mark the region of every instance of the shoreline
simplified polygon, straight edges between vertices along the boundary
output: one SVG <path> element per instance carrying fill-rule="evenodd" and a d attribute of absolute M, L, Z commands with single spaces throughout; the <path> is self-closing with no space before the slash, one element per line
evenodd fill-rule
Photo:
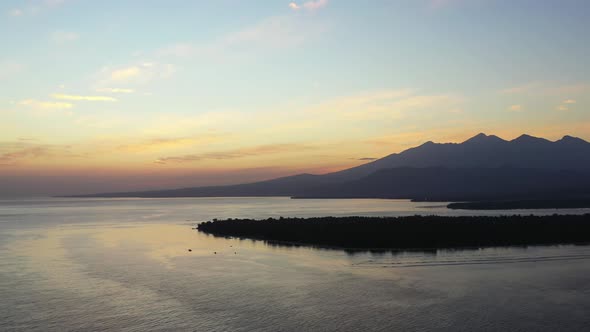
<path fill-rule="evenodd" d="M 483 211 L 512 210 L 544 210 L 577 209 L 590 209 L 590 198 L 570 199 L 519 199 L 497 200 L 467 200 L 436 199 L 430 200 L 410 198 L 388 197 L 359 197 L 355 196 L 345 197 L 324 197 L 302 196 L 131 196 L 83 195 L 78 195 L 74 196 L 59 196 L 37 197 L 40 198 L 66 198 L 89 199 L 200 199 L 229 198 L 281 198 L 295 200 L 363 200 L 406 201 L 414 203 L 430 203 L 435 204 L 440 203 L 440 207 L 445 207 L 449 210 Z M 20 199 L 18 198 L 9 198 L 12 199 Z"/>
<path fill-rule="evenodd" d="M 458 202 L 448 203 L 447 208 L 451 210 L 471 210 L 475 211 L 484 210 L 513 210 L 524 209 L 528 210 L 545 209 L 581 209 L 590 208 L 590 199 L 568 199 L 564 200 L 515 200 L 493 201 L 476 201 Z"/>

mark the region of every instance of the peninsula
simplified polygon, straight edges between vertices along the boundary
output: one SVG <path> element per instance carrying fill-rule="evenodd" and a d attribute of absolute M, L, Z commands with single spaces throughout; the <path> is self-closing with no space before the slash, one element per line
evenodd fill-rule
<path fill-rule="evenodd" d="M 215 220 L 202 223 L 197 226 L 198 231 L 217 236 L 255 239 L 273 242 L 295 243 L 314 246 L 366 249 L 377 248 L 383 249 L 438 248 L 506 246 L 590 243 L 590 214 L 576 215 L 522 216 L 518 215 L 506 216 L 479 216 L 457 217 L 426 216 L 388 217 L 358 217 L 283 218 L 275 219 L 271 218 L 262 220 L 240 219 Z"/>

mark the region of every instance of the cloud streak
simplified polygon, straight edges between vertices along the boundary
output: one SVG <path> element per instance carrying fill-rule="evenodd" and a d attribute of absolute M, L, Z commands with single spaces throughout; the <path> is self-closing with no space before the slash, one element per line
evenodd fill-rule
<path fill-rule="evenodd" d="M 257 51 L 283 50 L 297 47 L 309 40 L 315 38 L 325 30 L 324 26 L 316 21 L 307 20 L 303 17 L 287 15 L 270 17 L 236 31 L 224 35 L 208 43 L 199 44 L 190 42 L 174 44 L 163 48 L 156 52 L 158 56 L 193 57 L 202 57 L 217 61 L 229 58 L 242 60 L 244 55 Z M 297 3 L 292 5 L 298 7 Z"/>
<path fill-rule="evenodd" d="M 556 110 L 561 111 L 567 111 L 570 109 L 567 106 L 563 105 L 559 105 L 556 109 Z"/>
<path fill-rule="evenodd" d="M 39 0 L 35 1 L 30 1 L 29 5 L 24 7 L 10 9 L 7 14 L 13 17 L 21 17 L 27 15 L 33 16 L 47 9 L 56 8 L 62 5 L 67 1 L 64 0 Z"/>
<path fill-rule="evenodd" d="M 11 166 L 25 160 L 32 159 L 55 156 L 66 156 L 70 157 L 79 156 L 72 153 L 69 146 L 55 145 L 34 143 L 34 141 L 26 140 L 20 140 L 12 142 L 0 142 L 0 166 Z"/>
<path fill-rule="evenodd" d="M 448 111 L 454 110 L 463 101 L 462 97 L 450 94 L 417 94 L 413 89 L 401 89 L 399 90 L 387 90 L 381 91 L 349 97 L 338 98 L 311 108 L 307 111 L 317 114 L 325 114 L 359 120 L 365 120 L 379 118 L 387 118 L 389 119 L 403 117 L 411 111 L 434 109 L 440 109 Z"/>
<path fill-rule="evenodd" d="M 318 10 L 327 6 L 329 1 L 327 0 L 314 0 L 305 2 L 301 5 L 300 5 L 295 2 L 290 2 L 288 6 L 293 10 L 299 10 L 304 9 L 310 11 L 314 11 Z"/>
<path fill-rule="evenodd" d="M 155 62 L 143 61 L 137 63 L 119 67 L 120 68 L 103 67 L 97 75 L 97 89 L 106 89 L 105 91 L 113 93 L 131 93 L 135 91 L 130 88 L 122 89 L 112 88 L 108 88 L 109 86 L 118 85 L 123 83 L 127 85 L 140 84 L 144 84 L 157 79 L 165 79 L 170 77 L 178 70 L 174 64 Z"/>
<path fill-rule="evenodd" d="M 305 9 L 312 10 L 317 10 L 323 8 L 327 6 L 329 1 L 327 0 L 317 0 L 315 1 L 309 1 L 304 3 L 303 6 Z"/>
<path fill-rule="evenodd" d="M 86 96 L 76 95 L 58 94 L 54 94 L 50 96 L 55 99 L 67 100 L 78 101 L 102 101 L 113 102 L 118 100 L 114 98 L 106 96 Z"/>
<path fill-rule="evenodd" d="M 130 94 L 135 92 L 135 90 L 134 89 L 122 88 L 99 88 L 95 90 L 99 92 L 110 93 L 119 93 Z"/>
<path fill-rule="evenodd" d="M 74 105 L 70 103 L 64 102 L 37 101 L 37 100 L 28 99 L 26 100 L 21 101 L 17 104 L 24 106 L 30 107 L 35 109 L 48 110 L 58 110 L 69 109 L 73 107 Z"/>
<path fill-rule="evenodd" d="M 52 33 L 50 39 L 54 42 L 59 44 L 63 44 L 76 41 L 81 37 L 77 33 L 68 31 L 63 31 L 59 30 L 61 31 L 56 31 Z"/>
<path fill-rule="evenodd" d="M 509 110 L 515 112 L 519 112 L 523 110 L 523 109 L 522 105 L 517 104 L 515 105 L 511 105 L 509 108 Z"/>
<path fill-rule="evenodd" d="M 9 15 L 13 17 L 18 17 L 23 15 L 24 14 L 23 10 L 22 10 L 18 8 L 14 8 L 14 9 L 9 10 L 8 15 Z"/>
<path fill-rule="evenodd" d="M 556 109 L 558 111 L 569 111 L 570 109 L 569 107 L 572 105 L 576 104 L 576 100 L 570 99 L 566 99 L 568 100 L 564 100 L 561 105 L 557 106 Z"/>
<path fill-rule="evenodd" d="M 212 134 L 198 137 L 163 138 L 152 138 L 143 140 L 138 142 L 134 142 L 118 146 L 117 150 L 126 152 L 139 153 L 151 152 L 166 149 L 176 149 L 208 143 L 212 143 L 220 139 L 219 135 Z"/>
<path fill-rule="evenodd" d="M 21 64 L 16 62 L 8 61 L 2 61 L 4 62 L 0 62 L 0 79 L 9 78 L 21 72 L 24 68 L 25 67 Z"/>
<path fill-rule="evenodd" d="M 49 150 L 45 147 L 39 146 L 32 147 L 26 147 L 13 151 L 0 154 L 0 165 L 4 165 L 11 164 L 19 160 L 26 158 L 36 158 L 47 154 Z"/>
<path fill-rule="evenodd" d="M 547 95 L 564 95 L 566 96 L 590 93 L 590 83 L 584 83 L 584 82 L 573 84 L 562 84 L 558 82 L 553 82 L 542 81 L 538 82 L 532 82 L 518 86 L 503 89 L 499 91 L 500 94 L 517 95 L 536 95 L 540 94 Z"/>
<path fill-rule="evenodd" d="M 111 74 L 111 79 L 115 80 L 116 81 L 122 81 L 131 79 L 140 75 L 141 71 L 140 67 L 135 66 L 131 66 L 133 67 L 121 68 L 123 69 L 114 70 Z"/>
<path fill-rule="evenodd" d="M 236 159 L 259 156 L 306 150 L 311 149 L 311 146 L 300 144 L 274 144 L 270 145 L 264 145 L 239 149 L 204 153 L 200 154 L 191 154 L 179 156 L 161 157 L 154 162 L 161 164 L 174 163 L 181 163 L 194 162 L 206 160 L 221 160 Z"/>

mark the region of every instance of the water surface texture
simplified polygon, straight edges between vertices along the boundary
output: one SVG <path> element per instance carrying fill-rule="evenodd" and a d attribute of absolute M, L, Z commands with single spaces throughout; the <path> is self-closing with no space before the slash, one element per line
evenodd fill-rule
<path fill-rule="evenodd" d="M 590 327 L 590 246 L 547 246 L 425 252 L 359 252 L 269 245 L 259 241 L 216 238 L 191 229 L 196 223 L 214 218 L 242 217 L 261 218 L 287 216 L 442 214 L 454 215 L 531 213 L 548 214 L 556 211 L 449 211 L 441 204 L 385 200 L 292 200 L 284 198 L 96 199 L 47 199 L 0 200 L 0 331 L 82 331 L 105 330 L 130 331 L 431 331 L 582 331 Z M 589 210 L 571 210 L 560 213 L 583 213 Z"/>

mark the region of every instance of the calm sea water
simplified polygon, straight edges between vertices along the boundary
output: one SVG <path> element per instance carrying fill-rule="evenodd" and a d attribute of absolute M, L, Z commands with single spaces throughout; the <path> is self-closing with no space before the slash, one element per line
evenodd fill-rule
<path fill-rule="evenodd" d="M 528 331 L 584 331 L 590 328 L 590 246 L 543 246 L 523 248 L 493 248 L 474 250 L 424 252 L 348 253 L 343 251 L 297 247 L 272 246 L 258 241 L 214 238 L 190 229 L 198 222 L 213 218 L 244 217 L 355 215 L 475 214 L 467 211 L 448 211 L 440 204 L 385 200 L 292 200 L 284 198 L 197 198 L 193 199 L 56 199 L 0 200 L 0 331 L 153 331 Z M 494 211 L 486 214 L 528 213 L 532 211 Z M 560 211 L 579 214 L 585 210 Z M 533 212 L 541 214 L 554 213 L 550 210 Z"/>

